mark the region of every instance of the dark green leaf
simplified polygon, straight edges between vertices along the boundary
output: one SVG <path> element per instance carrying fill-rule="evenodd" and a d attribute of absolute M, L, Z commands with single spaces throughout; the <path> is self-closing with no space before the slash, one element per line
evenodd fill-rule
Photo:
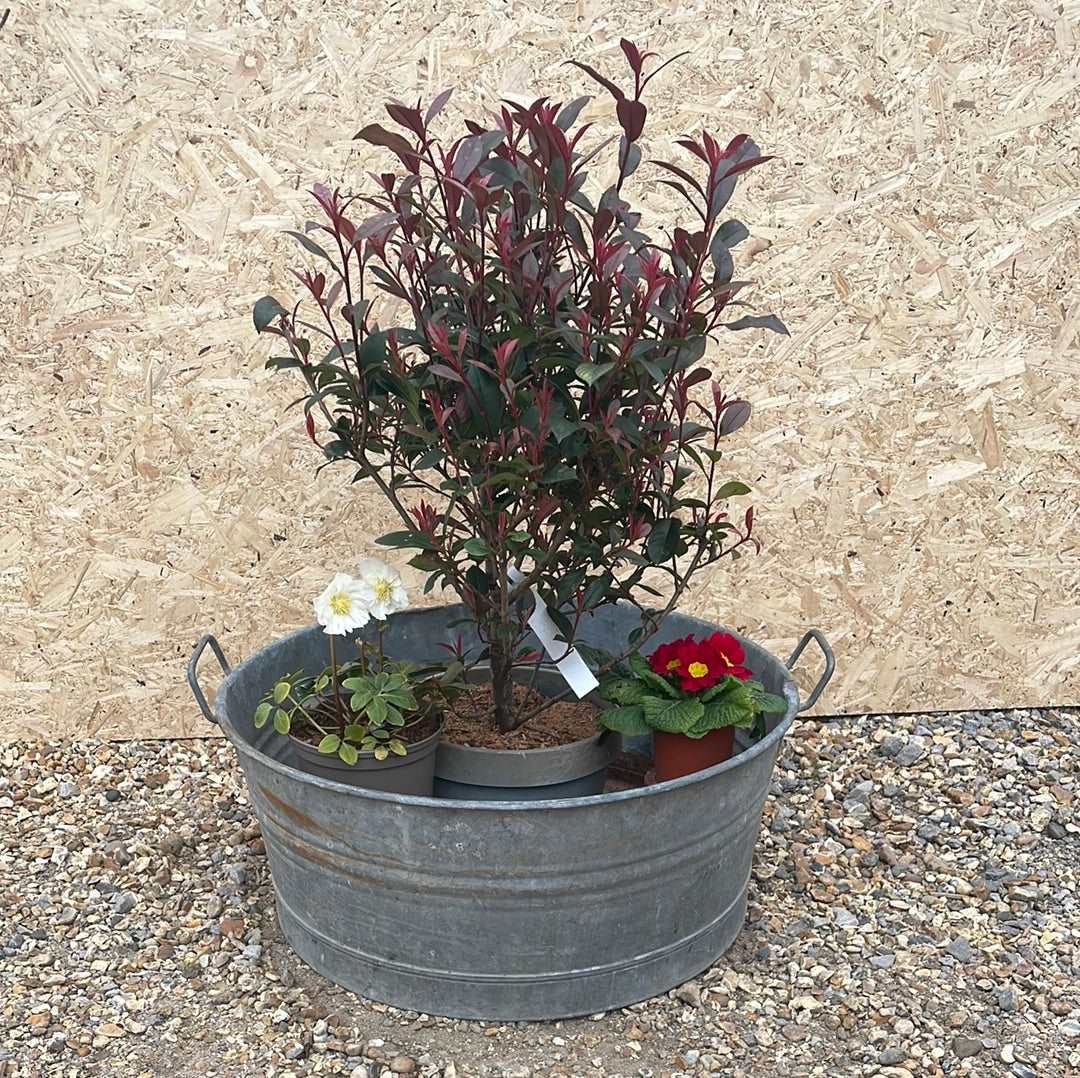
<path fill-rule="evenodd" d="M 760 316 L 744 316 L 732 322 L 724 324 L 727 329 L 735 331 L 751 328 L 760 328 L 767 329 L 780 334 L 790 336 L 789 332 L 783 322 L 774 314 Z"/>
<path fill-rule="evenodd" d="M 593 364 L 584 363 L 579 365 L 575 368 L 575 375 L 588 385 L 592 386 L 615 368 L 616 364 L 612 361 L 607 363 Z"/>
<path fill-rule="evenodd" d="M 330 262 L 333 261 L 325 250 L 316 243 L 307 235 L 297 231 L 289 230 L 285 230 L 285 234 L 294 237 L 309 252 Z"/>
<path fill-rule="evenodd" d="M 264 296 L 255 303 L 253 310 L 253 320 L 256 331 L 260 333 L 280 316 L 286 314 L 285 310 L 273 296 Z"/>
<path fill-rule="evenodd" d="M 462 549 L 471 557 L 481 559 L 485 558 L 491 553 L 491 549 L 484 540 L 475 537 L 466 541 L 463 545 Z"/>
<path fill-rule="evenodd" d="M 276 356 L 267 360 L 265 364 L 265 369 L 276 370 L 281 370 L 301 367 L 304 365 L 302 361 L 292 356 Z"/>
<path fill-rule="evenodd" d="M 648 537 L 646 548 L 646 553 L 651 563 L 658 564 L 685 553 L 688 548 L 681 534 L 681 523 L 676 519 L 671 518 L 660 520 L 654 523 Z"/>
<path fill-rule="evenodd" d="M 433 545 L 428 537 L 420 532 L 403 530 L 385 534 L 375 540 L 376 544 L 397 548 L 409 548 L 427 550 L 432 549 Z"/>

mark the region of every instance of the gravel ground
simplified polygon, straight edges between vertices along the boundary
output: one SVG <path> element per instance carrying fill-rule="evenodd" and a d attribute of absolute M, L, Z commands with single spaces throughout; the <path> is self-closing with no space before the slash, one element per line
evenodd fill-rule
<path fill-rule="evenodd" d="M 747 924 L 735 947 L 698 980 L 645 1004 L 573 1022 L 499 1025 L 432 1018 L 365 1001 L 330 984 L 291 956 L 277 928 L 263 846 L 228 744 L 208 742 L 0 746 L 0 1078 L 47 1075 L 348 1076 L 370 1078 L 393 1074 L 515 1076 L 542 1075 L 723 1076 L 873 1075 L 906 1078 L 945 1074 L 1055 1076 L 1080 1074 L 1080 829 L 1076 712 L 1016 712 L 804 722 L 784 746 L 758 847 Z"/>

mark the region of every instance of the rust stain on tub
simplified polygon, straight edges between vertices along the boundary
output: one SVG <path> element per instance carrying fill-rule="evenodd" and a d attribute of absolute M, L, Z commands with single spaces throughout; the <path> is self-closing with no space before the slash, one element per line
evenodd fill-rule
<path fill-rule="evenodd" d="M 294 807 L 272 792 L 265 786 L 259 785 L 259 791 L 264 797 L 294 823 L 307 830 L 323 834 L 330 834 L 327 830 L 308 815 Z"/>

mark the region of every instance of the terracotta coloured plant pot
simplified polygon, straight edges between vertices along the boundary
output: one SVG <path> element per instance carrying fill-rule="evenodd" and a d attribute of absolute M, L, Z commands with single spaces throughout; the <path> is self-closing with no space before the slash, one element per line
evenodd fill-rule
<path fill-rule="evenodd" d="M 683 777 L 723 762 L 731 757 L 734 743 L 734 727 L 729 725 L 715 730 L 697 739 L 678 734 L 655 731 L 653 737 L 653 754 L 656 782 L 662 782 Z"/>

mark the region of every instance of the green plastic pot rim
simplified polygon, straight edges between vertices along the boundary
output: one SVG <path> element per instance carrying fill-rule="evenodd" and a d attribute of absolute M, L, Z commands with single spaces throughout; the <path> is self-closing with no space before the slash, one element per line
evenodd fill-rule
<path fill-rule="evenodd" d="M 312 775 L 270 757 L 238 736 L 227 715 L 227 709 L 221 705 L 228 692 L 227 683 L 255 657 L 251 655 L 233 669 L 215 700 L 214 711 L 220 726 L 239 753 L 256 759 L 264 766 L 294 781 L 302 781 L 332 793 L 446 811 L 448 805 L 464 812 L 530 812 L 560 810 L 565 811 L 656 796 L 704 781 L 736 768 L 773 748 L 786 734 L 796 718 L 799 701 L 798 691 L 789 673 L 785 674 L 783 694 L 788 703 L 788 711 L 780 722 L 763 739 L 724 762 L 681 778 L 628 790 L 572 798 L 525 801 L 450 800 L 432 797 L 389 793 L 357 787 Z M 310 626 L 286 635 L 275 642 L 280 643 L 310 632 Z M 783 662 L 773 658 L 784 669 Z"/>

